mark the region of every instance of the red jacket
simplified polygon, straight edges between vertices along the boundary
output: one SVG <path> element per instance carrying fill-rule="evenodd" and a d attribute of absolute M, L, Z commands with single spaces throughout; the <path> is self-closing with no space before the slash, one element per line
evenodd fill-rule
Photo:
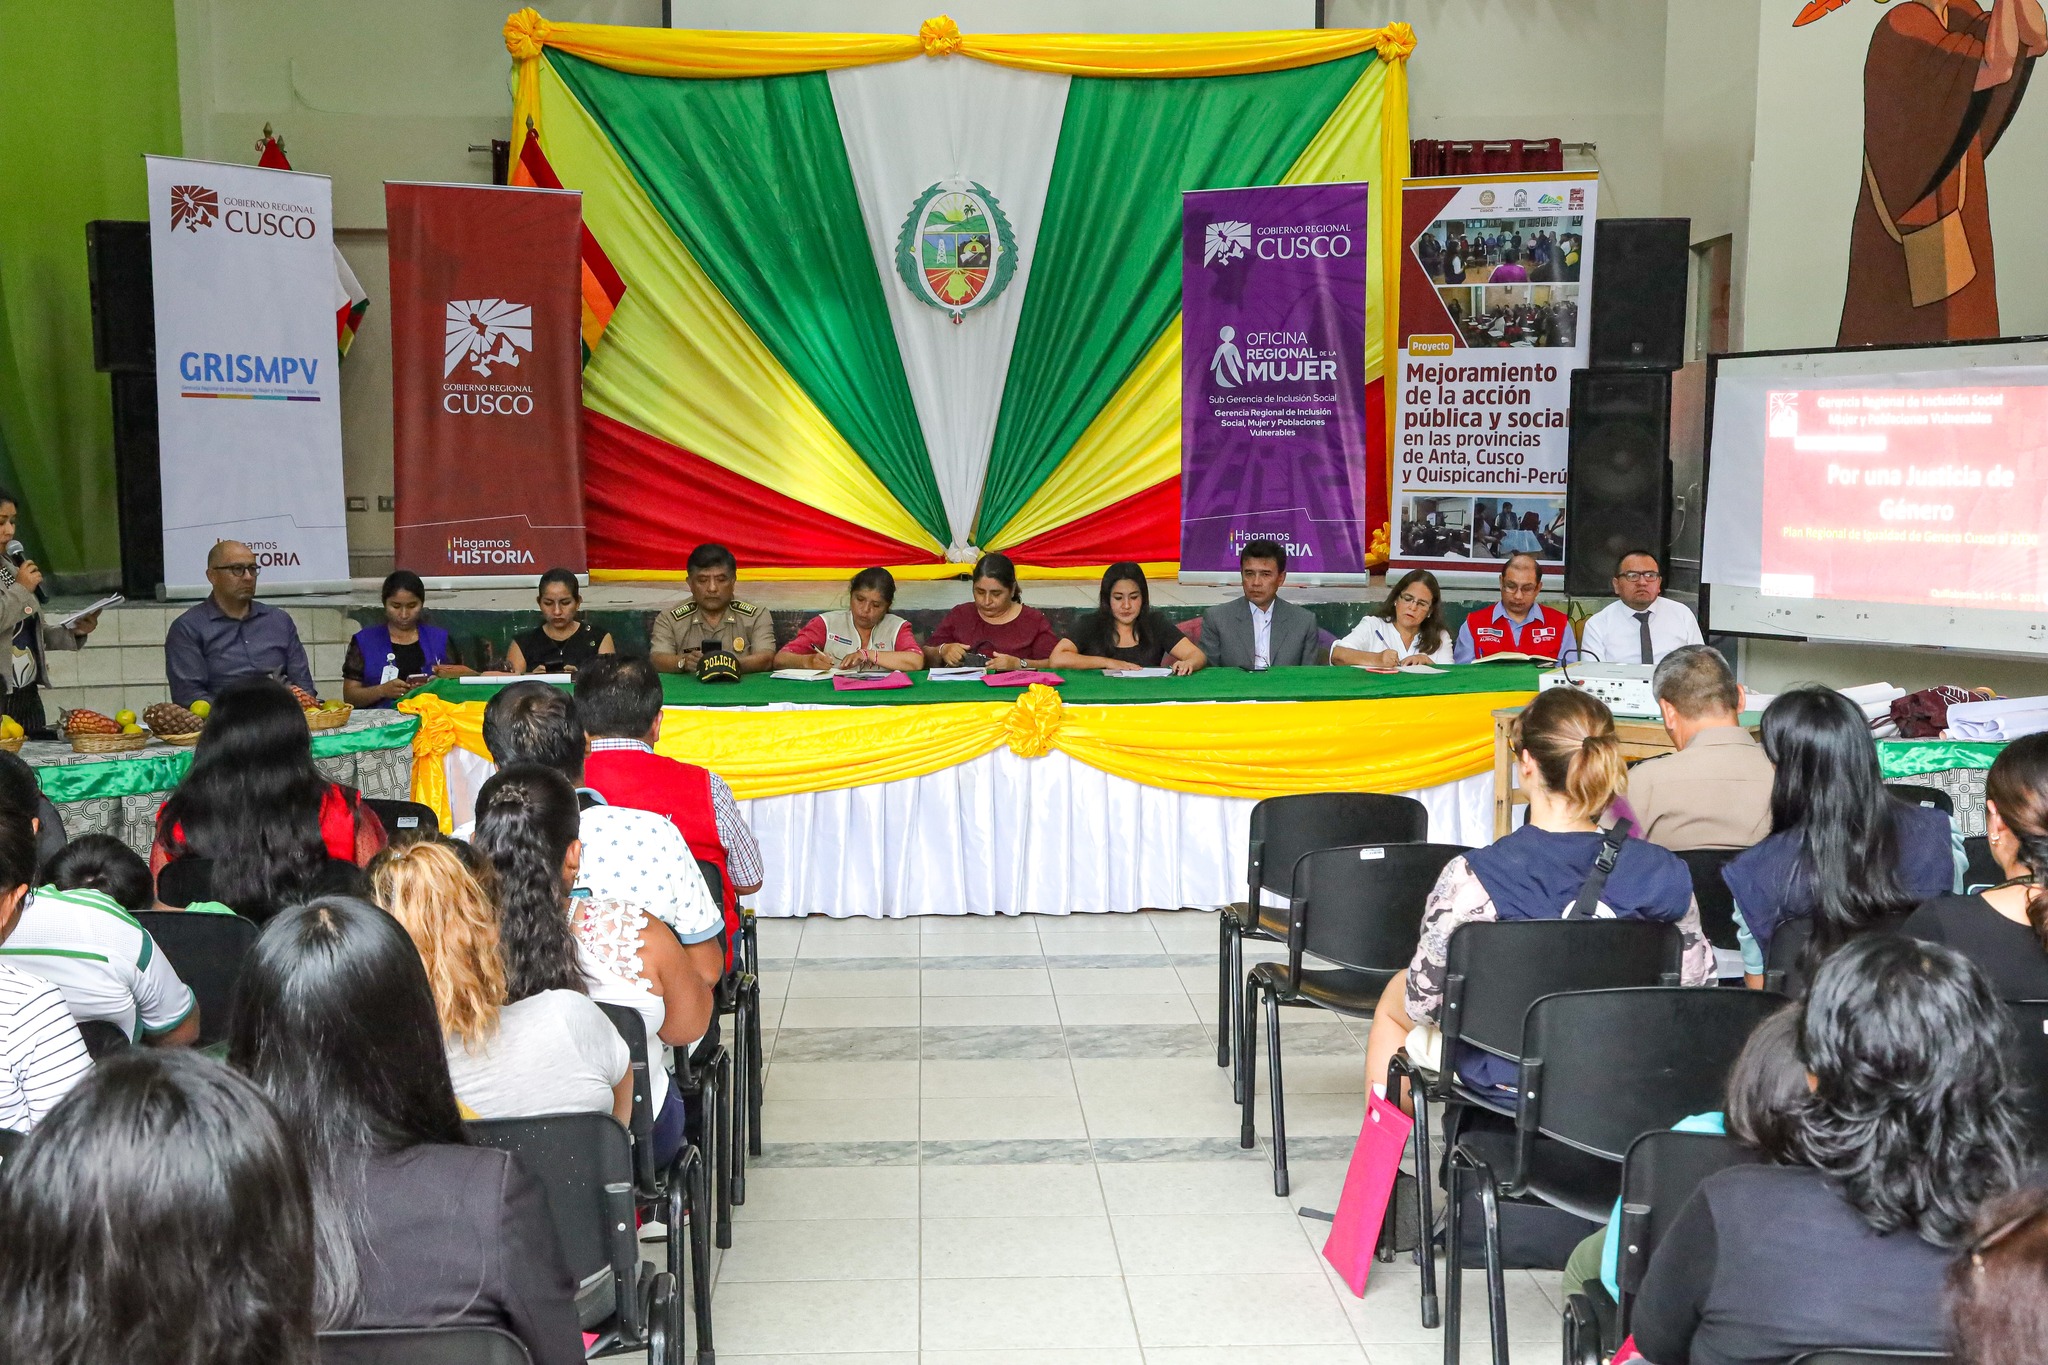
<path fill-rule="evenodd" d="M 727 854 L 719 834 L 708 769 L 636 749 L 604 749 L 590 753 L 585 764 L 584 785 L 600 793 L 609 804 L 661 813 L 676 825 L 697 859 L 717 866 L 723 883 L 723 913 L 727 931 L 728 964 L 739 926 L 737 896 L 728 867 Z"/>
<path fill-rule="evenodd" d="M 1475 660 L 1497 653 L 1518 652 L 1537 657 L 1556 659 L 1567 644 L 1575 646 L 1569 619 L 1564 613 L 1537 603 L 1521 624 L 1518 640 L 1510 622 L 1496 605 L 1471 614 L 1464 625 L 1472 640 Z"/>

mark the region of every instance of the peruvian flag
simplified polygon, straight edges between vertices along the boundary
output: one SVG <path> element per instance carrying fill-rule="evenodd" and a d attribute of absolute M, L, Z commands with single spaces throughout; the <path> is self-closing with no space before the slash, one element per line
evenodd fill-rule
<path fill-rule="evenodd" d="M 333 250 L 335 273 L 334 293 L 339 356 L 345 357 L 369 305 L 369 298 L 337 245 Z M 266 124 L 258 166 L 271 169 L 292 170 L 279 139 Z"/>

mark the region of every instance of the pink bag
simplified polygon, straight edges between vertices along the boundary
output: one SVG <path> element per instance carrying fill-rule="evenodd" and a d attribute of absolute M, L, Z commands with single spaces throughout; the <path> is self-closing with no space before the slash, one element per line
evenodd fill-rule
<path fill-rule="evenodd" d="M 1024 687 L 1037 684 L 1055 687 L 1063 685 L 1064 676 L 1040 670 L 1018 669 L 1005 672 L 984 674 L 983 680 L 986 685 L 994 687 Z"/>
<path fill-rule="evenodd" d="M 1331 1232 L 1323 1247 L 1323 1255 L 1357 1297 L 1363 1297 L 1381 1228 L 1414 1120 L 1387 1099 L 1373 1093 L 1369 1097 L 1365 1120 L 1349 1164 Z"/>
<path fill-rule="evenodd" d="M 912 682 L 908 675 L 901 671 L 893 671 L 881 678 L 856 678 L 842 675 L 833 678 L 834 691 L 871 690 L 885 690 L 911 687 Z"/>

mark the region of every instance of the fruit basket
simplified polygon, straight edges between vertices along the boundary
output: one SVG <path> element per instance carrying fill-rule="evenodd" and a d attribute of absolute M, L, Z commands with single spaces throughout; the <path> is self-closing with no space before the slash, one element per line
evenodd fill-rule
<path fill-rule="evenodd" d="M 82 732 L 70 735 L 72 748 L 78 753 L 111 753 L 128 752 L 141 749 L 148 743 L 150 736 L 145 732 L 133 734 L 113 733 Z"/>
<path fill-rule="evenodd" d="M 188 747 L 196 744 L 203 728 L 203 719 L 192 711 L 169 702 L 161 702 L 146 708 L 141 721 L 157 738 L 170 745 Z"/>
<path fill-rule="evenodd" d="M 331 709 L 313 708 L 304 712 L 309 729 L 316 731 L 332 730 L 342 728 L 348 723 L 353 711 L 353 706 L 344 703 Z"/>
<path fill-rule="evenodd" d="M 23 746 L 25 739 L 25 735 L 0 735 L 0 751 L 4 751 L 18 754 Z"/>
<path fill-rule="evenodd" d="M 61 727 L 76 753 L 117 753 L 138 750 L 147 744 L 150 735 L 138 725 L 133 725 L 133 713 L 124 711 L 120 714 L 129 718 L 127 722 L 80 707 L 63 714 Z"/>

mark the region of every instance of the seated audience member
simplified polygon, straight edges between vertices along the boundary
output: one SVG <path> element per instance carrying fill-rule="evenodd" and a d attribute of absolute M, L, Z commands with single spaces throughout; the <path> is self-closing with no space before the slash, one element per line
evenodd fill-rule
<path fill-rule="evenodd" d="M 786 647 L 775 653 L 772 664 L 777 668 L 873 669 L 913 670 L 923 667 L 923 656 L 908 622 L 892 613 L 896 584 L 886 568 L 872 567 L 861 571 L 850 581 L 849 608 L 824 613 L 811 619 Z"/>
<path fill-rule="evenodd" d="M 2043 1343 L 2048 1341 L 2048 1188 L 2035 1183 L 1983 1206 L 1974 1235 L 1948 1269 L 1948 1294 L 1951 1323 L 1951 1359 L 1971 1365 L 2040 1365 Z"/>
<path fill-rule="evenodd" d="M 2007 880 L 1972 895 L 1945 894 L 1924 904 L 1907 919 L 1903 932 L 1923 940 L 1944 943 L 1971 959 L 1988 976 L 2001 1000 L 2048 1000 L 2048 865 L 2048 732 L 2015 740 L 2000 753 L 1986 777 L 1985 806 L 1989 849 Z"/>
<path fill-rule="evenodd" d="M 1769 834 L 1774 767 L 1740 722 L 1744 693 L 1720 652 L 1704 644 L 1681 647 L 1666 656 L 1653 671 L 1653 689 L 1665 728 L 1677 752 L 1638 764 L 1630 771 L 1628 799 L 1641 836 L 1672 850 L 1749 848 Z"/>
<path fill-rule="evenodd" d="M 978 558 L 972 569 L 972 601 L 951 608 L 924 645 L 924 656 L 931 666 L 960 666 L 972 656 L 980 658 L 994 672 L 1046 667 L 1058 642 L 1045 615 L 1023 604 L 1014 566 L 1006 555 L 991 553 Z"/>
<path fill-rule="evenodd" d="M 59 811 L 43 792 L 31 766 L 17 754 L 0 749 L 0 806 L 20 811 L 30 821 L 36 837 L 38 864 L 45 864 L 67 845 L 67 836 Z"/>
<path fill-rule="evenodd" d="M 361 867 L 386 843 L 382 824 L 354 789 L 330 782 L 313 763 L 309 731 L 299 704 L 281 684 L 257 677 L 224 689 L 194 750 L 191 768 L 159 810 L 150 866 L 157 874 L 172 860 L 195 857 L 212 861 L 209 896 L 258 921 L 313 894 L 331 859 Z"/>
<path fill-rule="evenodd" d="M 303 1156 L 255 1085 L 225 1065 L 188 1053 L 128 1052 L 102 1063 L 29 1139 L 0 1184 L 0 1360 L 48 1365 L 315 1365 L 313 1217 Z"/>
<path fill-rule="evenodd" d="M 164 646 L 166 673 L 172 700 L 185 708 L 198 700 L 215 701 L 231 684 L 253 677 L 279 678 L 317 696 L 308 658 L 293 620 L 285 611 L 254 599 L 259 566 L 253 550 L 237 541 L 216 542 L 208 554 L 206 576 L 212 588 L 210 596 L 178 617 L 169 627 Z"/>
<path fill-rule="evenodd" d="M 1428 897 L 1417 952 L 1408 971 L 1389 982 L 1373 1018 L 1367 1049 L 1367 1077 L 1384 1078 L 1387 1063 L 1417 1023 L 1436 1023 L 1441 1006 L 1449 938 L 1460 924 L 1509 920 L 1558 919 L 1574 904 L 1605 843 L 1598 821 L 1625 789 L 1626 769 L 1611 715 L 1599 700 L 1574 688 L 1542 691 L 1518 717 L 1512 742 L 1522 788 L 1529 794 L 1529 822 L 1501 840 L 1450 860 Z M 1679 924 L 1683 941 L 1682 984 L 1706 985 L 1716 978 L 1713 950 L 1703 935 L 1686 865 L 1666 849 L 1634 838 L 1625 840 L 1599 897 L 1600 914 Z M 1515 1066 L 1503 1059 L 1474 1052 L 1456 1062 L 1462 1077 L 1475 1088 L 1515 1087 Z"/>
<path fill-rule="evenodd" d="M 649 657 L 659 671 L 696 674 L 706 653 L 723 652 L 734 654 L 741 673 L 766 671 L 773 667 L 776 650 L 772 616 L 764 607 L 735 600 L 738 568 L 735 556 L 723 545 L 708 543 L 695 547 L 685 562 L 690 599 L 658 614 L 650 630 Z"/>
<path fill-rule="evenodd" d="M 536 597 L 543 618 L 539 625 L 514 637 L 506 652 L 504 671 L 516 674 L 571 674 L 601 656 L 616 652 L 612 635 L 580 619 L 581 595 L 576 573 L 566 568 L 552 568 L 541 576 Z"/>
<path fill-rule="evenodd" d="M 1586 620 L 1581 633 L 1580 648 L 1582 658 L 1610 664 L 1655 664 L 1678 647 L 1703 644 L 1703 638 L 1692 612 L 1682 604 L 1661 595 L 1662 573 L 1657 556 L 1646 550 L 1633 550 L 1619 557 L 1612 584 L 1617 600 Z"/>
<path fill-rule="evenodd" d="M 1080 621 L 1072 638 L 1059 639 L 1049 660 L 1052 668 L 1113 671 L 1143 668 L 1169 667 L 1177 676 L 1197 672 L 1207 661 L 1201 650 L 1163 615 L 1150 609 L 1148 582 L 1139 564 L 1124 560 L 1108 567 L 1101 582 L 1098 610 Z"/>
<path fill-rule="evenodd" d="M 1945 947 L 1874 933 L 1844 946 L 1821 963 L 1803 1014 L 1798 1047 L 1813 1089 L 1776 1164 L 1737 1166 L 1709 1177 L 1676 1216 L 1653 1256 L 1633 1310 L 1633 1336 L 1646 1359 L 1658 1362 L 1782 1362 L 1825 1348 L 1941 1351 L 1946 1343 L 1941 1289 L 1949 1262 L 1983 1203 L 2016 1187 L 2027 1145 L 2006 1053 L 2005 1020 L 1987 982 L 1967 960 Z"/>
<path fill-rule="evenodd" d="M 655 754 L 652 747 L 660 732 L 662 695 L 659 676 L 647 660 L 623 659 L 598 665 L 577 679 L 575 693 L 578 714 L 591 743 L 583 783 L 611 804 L 665 815 L 682 834 L 694 858 L 717 866 L 724 882 L 723 908 L 728 950 L 739 931 L 738 896 L 758 891 L 764 878 L 758 845 L 725 780 L 709 770 Z"/>
<path fill-rule="evenodd" d="M 129 911 L 151 909 L 154 897 L 145 860 L 110 835 L 90 833 L 69 844 L 44 871 L 45 883 L 29 898 L 3 951 L 13 965 L 57 986 L 76 1022 L 110 1022 L 131 1040 L 163 1046 L 185 1046 L 197 1040 L 200 1023 L 196 997 Z"/>
<path fill-rule="evenodd" d="M 1780 927 L 1793 918 L 1812 918 L 1809 962 L 1815 962 L 1854 935 L 1908 914 L 1918 903 L 1954 889 L 1955 869 L 1949 816 L 1938 810 L 1908 805 L 1893 798 L 1883 784 L 1875 746 L 1862 710 L 1835 690 L 1805 686 L 1782 694 L 1765 710 L 1762 728 L 1763 753 L 1774 764 L 1770 835 L 1724 867 L 1722 875 L 1733 897 L 1746 978 L 1760 986 L 1769 945 Z"/>
<path fill-rule="evenodd" d="M 1441 617 L 1441 591 L 1435 575 L 1427 570 L 1416 568 L 1397 581 L 1378 610 L 1367 614 L 1349 634 L 1332 646 L 1332 664 L 1359 666 L 1397 666 L 1407 664 L 1447 664 L 1453 662 L 1453 640 Z"/>
<path fill-rule="evenodd" d="M 0 1129 L 24 1132 L 34 1127 L 93 1066 L 83 1040 L 61 992 L 51 983 L 0 958 Z M 34 836 L 27 821 L 10 811 L 0 812 L 0 946 L 10 938 L 32 887 L 36 868 Z M 0 1242 L 5 1240 L 5 1224 L 0 1222 Z"/>
<path fill-rule="evenodd" d="M 535 1361 L 571 1365 L 583 1358 L 571 1277 L 565 1266 L 540 1183 L 509 1153 L 468 1144 L 452 1088 L 440 1026 L 421 956 L 401 926 L 375 905 L 348 898 L 323 898 L 280 914 L 265 927 L 240 978 L 228 1062 L 266 1092 L 291 1143 L 306 1159 L 312 1194 L 315 1322 L 321 1330 L 493 1326 L 517 1335 Z M 401 859 L 434 846 L 422 843 L 391 851 Z"/>
<path fill-rule="evenodd" d="M 1258 539 L 1247 543 L 1240 552 L 1241 597 L 1208 609 L 1202 617 L 1200 645 L 1208 661 L 1217 666 L 1258 672 L 1270 667 L 1317 665 L 1323 661 L 1317 622 L 1307 609 L 1278 597 L 1287 576 L 1285 549 L 1272 540 Z"/>
<path fill-rule="evenodd" d="M 449 636 L 441 627 L 422 620 L 426 588 L 416 573 L 400 569 L 387 576 L 380 589 L 385 621 L 358 631 L 350 641 L 342 666 L 342 697 L 355 707 L 391 709 L 398 698 L 430 678 L 462 676 L 474 671 L 455 659 Z"/>
<path fill-rule="evenodd" d="M 1538 602 L 1543 570 L 1534 553 L 1511 554 L 1500 572 L 1500 600 L 1492 607 L 1468 613 L 1457 635 L 1453 655 L 1456 663 L 1473 663 L 1498 654 L 1520 654 L 1570 663 L 1580 656 L 1568 616 Z M 1503 504 L 1503 524 L 1509 508 Z"/>

